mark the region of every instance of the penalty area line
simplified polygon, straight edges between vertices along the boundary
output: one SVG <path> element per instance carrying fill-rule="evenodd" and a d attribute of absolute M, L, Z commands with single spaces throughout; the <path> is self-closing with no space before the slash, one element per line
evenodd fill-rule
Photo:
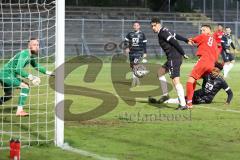
<path fill-rule="evenodd" d="M 197 107 L 198 108 L 204 108 L 218 111 L 227 112 L 236 113 L 240 113 L 240 111 L 236 110 L 228 109 L 221 109 L 213 107 L 201 106 Z"/>
<path fill-rule="evenodd" d="M 64 150 L 79 154 L 80 155 L 88 157 L 91 157 L 97 160 L 117 160 L 116 158 L 104 157 L 91 152 L 80 149 L 74 148 L 69 145 L 66 143 L 65 143 L 61 148 Z"/>

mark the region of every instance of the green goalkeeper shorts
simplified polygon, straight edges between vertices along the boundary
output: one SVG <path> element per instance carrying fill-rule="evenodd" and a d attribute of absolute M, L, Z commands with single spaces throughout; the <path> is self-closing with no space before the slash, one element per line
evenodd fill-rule
<path fill-rule="evenodd" d="M 21 79 L 19 78 L 18 78 L 12 74 L 7 72 L 1 71 L 0 72 L 0 81 L 4 88 L 15 88 L 19 87 L 21 83 Z"/>

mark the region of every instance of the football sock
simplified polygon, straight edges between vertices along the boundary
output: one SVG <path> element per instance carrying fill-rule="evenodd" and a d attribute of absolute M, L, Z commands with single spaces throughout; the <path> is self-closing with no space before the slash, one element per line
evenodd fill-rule
<path fill-rule="evenodd" d="M 162 76 L 160 76 L 159 79 L 162 90 L 162 94 L 165 96 L 168 95 L 168 90 L 167 81 L 164 75 Z"/>
<path fill-rule="evenodd" d="M 227 75 L 231 69 L 232 69 L 234 64 L 232 63 L 231 62 L 228 66 L 228 72 Z"/>
<path fill-rule="evenodd" d="M 140 81 L 138 77 L 137 78 L 133 72 L 132 75 L 132 87 L 137 86 L 135 85 L 140 85 Z"/>
<path fill-rule="evenodd" d="M 197 84 L 197 81 L 196 80 L 193 84 L 193 90 L 194 92 Z"/>
<path fill-rule="evenodd" d="M 187 103 L 192 103 L 192 100 L 194 92 L 194 83 L 189 82 L 188 81 L 186 85 L 187 97 Z"/>
<path fill-rule="evenodd" d="M 223 69 L 224 74 L 224 78 L 226 78 L 228 73 L 228 64 L 224 64 Z"/>
<path fill-rule="evenodd" d="M 179 102 L 181 106 L 185 106 L 186 104 L 185 96 L 184 95 L 184 91 L 183 87 L 181 83 L 179 83 L 175 86 L 179 101 Z"/>
<path fill-rule="evenodd" d="M 17 112 L 21 112 L 23 110 L 23 106 L 18 106 L 17 108 Z"/>
<path fill-rule="evenodd" d="M 233 67 L 233 63 L 229 63 L 231 64 L 226 64 L 223 66 L 224 74 L 224 78 L 226 78 L 227 77 L 229 72 Z"/>
<path fill-rule="evenodd" d="M 171 98 L 167 100 L 163 103 L 177 104 L 179 104 L 179 98 Z"/>
<path fill-rule="evenodd" d="M 24 106 L 26 102 L 27 97 L 29 92 L 29 88 L 21 88 L 20 95 L 18 102 L 18 106 Z"/>

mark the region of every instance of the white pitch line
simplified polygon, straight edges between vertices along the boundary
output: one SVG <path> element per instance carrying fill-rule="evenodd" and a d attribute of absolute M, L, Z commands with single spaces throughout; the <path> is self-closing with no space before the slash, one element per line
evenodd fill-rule
<path fill-rule="evenodd" d="M 74 148 L 70 146 L 66 143 L 61 147 L 63 150 L 64 150 L 76 153 L 82 155 L 82 156 L 91 157 L 97 160 L 118 160 L 115 158 L 105 157 L 98 155 L 94 153 L 92 153 L 88 151 L 83 150 L 75 148 Z"/>
<path fill-rule="evenodd" d="M 7 135 L 11 137 L 11 136 L 18 137 L 20 136 L 10 132 L 8 132 L 1 130 L 0 129 L 0 133 L 3 134 Z M 28 137 L 24 136 L 21 135 L 21 137 L 20 135 L 21 139 L 25 139 L 28 140 Z"/>
<path fill-rule="evenodd" d="M 226 109 L 226 110 L 213 107 L 201 106 L 198 105 L 200 109 L 201 108 L 212 109 L 213 110 L 225 112 L 239 113 L 240 113 L 240 111 L 238 110 Z M 198 108 L 198 107 L 197 106 L 197 108 Z"/>

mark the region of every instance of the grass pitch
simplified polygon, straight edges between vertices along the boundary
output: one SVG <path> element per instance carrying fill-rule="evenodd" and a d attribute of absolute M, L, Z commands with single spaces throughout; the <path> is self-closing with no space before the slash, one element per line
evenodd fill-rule
<path fill-rule="evenodd" d="M 111 67 L 109 63 L 105 63 L 102 68 L 95 81 L 89 83 L 84 81 L 84 76 L 86 72 L 86 66 L 82 66 L 75 70 L 66 78 L 65 83 L 68 85 L 80 86 L 92 89 L 104 91 L 116 96 L 118 100 L 117 106 L 112 110 L 101 116 L 88 121 L 83 121 L 73 120 L 65 122 L 65 141 L 75 148 L 83 150 L 105 157 L 128 160 L 144 160 L 148 159 L 155 160 L 214 160 L 237 160 L 240 156 L 240 109 L 239 92 L 240 64 L 236 63 L 234 67 L 230 72 L 227 81 L 234 94 L 233 100 L 229 106 L 224 105 L 227 95 L 223 90 L 218 93 L 212 104 L 208 104 L 196 105 L 192 111 L 175 111 L 176 104 L 160 105 L 151 105 L 140 100 L 133 106 L 128 104 L 118 96 L 111 79 Z M 46 159 L 51 160 L 60 159 L 95 159 L 90 157 L 80 155 L 62 150 L 51 145 L 35 146 L 30 148 L 22 149 L 22 159 Z M 86 96 L 86 94 L 78 95 L 66 94 L 65 98 L 73 101 L 69 111 L 77 117 L 80 114 L 95 109 L 103 100 Z M 194 63 L 186 62 L 182 65 L 181 80 L 184 86 L 188 75 Z M 152 90 L 155 86 L 141 86 L 132 90 L 135 91 Z M 7 159 L 8 150 L 0 150 L 0 159 Z M 171 90 L 170 97 L 176 97 L 175 90 Z M 107 101 L 111 104 L 111 98 Z M 127 78 L 131 77 L 128 74 Z"/>

